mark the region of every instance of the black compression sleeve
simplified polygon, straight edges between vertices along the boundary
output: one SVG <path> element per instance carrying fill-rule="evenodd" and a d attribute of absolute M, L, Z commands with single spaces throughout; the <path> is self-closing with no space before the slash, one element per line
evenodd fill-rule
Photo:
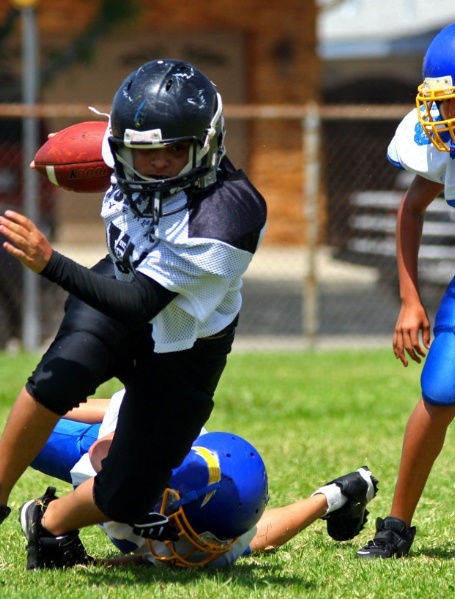
<path fill-rule="evenodd" d="M 148 322 L 162 310 L 177 294 L 168 290 L 152 279 L 138 272 L 132 282 L 123 282 L 92 271 L 64 256 L 54 250 L 48 263 L 45 268 L 40 274 L 96 309 L 115 319 L 126 322 L 133 327 L 138 327 Z"/>

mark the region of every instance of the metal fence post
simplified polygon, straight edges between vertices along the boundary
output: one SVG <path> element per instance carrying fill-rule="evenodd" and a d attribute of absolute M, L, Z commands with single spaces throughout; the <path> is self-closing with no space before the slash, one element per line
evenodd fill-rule
<path fill-rule="evenodd" d="M 22 35 L 23 91 L 23 100 L 25 104 L 36 105 L 38 89 L 38 47 L 35 6 L 28 6 L 21 11 L 23 30 Z M 39 136 L 38 121 L 37 116 L 26 116 L 23 123 L 23 176 L 24 210 L 27 217 L 38 224 L 38 183 L 36 175 L 32 172 L 29 166 L 38 148 L 38 140 Z M 39 277 L 28 269 L 24 269 L 23 307 L 22 318 L 22 342 L 25 349 L 30 351 L 38 349 L 41 335 L 40 316 Z"/>
<path fill-rule="evenodd" d="M 320 171 L 319 154 L 320 117 L 318 107 L 314 102 L 307 105 L 307 112 L 302 122 L 303 144 L 303 206 L 306 229 L 306 244 L 307 248 L 306 257 L 307 262 L 303 282 L 303 330 L 304 336 L 310 348 L 315 346 L 318 330 L 318 294 L 317 249 L 319 228 L 318 221 L 319 175 Z"/>

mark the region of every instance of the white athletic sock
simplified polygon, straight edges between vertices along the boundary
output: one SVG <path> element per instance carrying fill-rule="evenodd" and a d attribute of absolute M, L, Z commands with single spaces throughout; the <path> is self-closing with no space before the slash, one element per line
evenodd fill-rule
<path fill-rule="evenodd" d="M 320 493 L 326 497 L 328 508 L 324 515 L 325 516 L 333 511 L 340 509 L 348 500 L 342 493 L 340 488 L 334 483 L 332 483 L 319 488 L 310 496 Z"/>

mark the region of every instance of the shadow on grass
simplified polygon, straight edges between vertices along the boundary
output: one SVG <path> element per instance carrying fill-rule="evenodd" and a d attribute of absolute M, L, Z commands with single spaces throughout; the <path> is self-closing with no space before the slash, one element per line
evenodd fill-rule
<path fill-rule="evenodd" d="M 306 581 L 302 577 L 280 571 L 276 564 L 242 563 L 238 562 L 230 568 L 216 569 L 202 568 L 186 569 L 174 567 L 156 567 L 133 565 L 112 568 L 101 566 L 77 567 L 77 574 L 86 577 L 91 584 L 107 586 L 115 585 L 116 588 L 123 586 L 139 585 L 162 584 L 170 583 L 183 585 L 214 582 L 217 586 L 234 583 L 239 587 L 254 590 L 263 585 L 268 587 L 278 585 L 283 588 L 296 586 L 303 591 L 314 591 L 317 587 L 314 582 Z"/>
<path fill-rule="evenodd" d="M 412 551 L 410 557 L 425 557 L 434 559 L 449 560 L 455 560 L 455 548 L 454 544 L 445 543 L 440 546 L 429 548 L 423 548 L 416 551 Z"/>

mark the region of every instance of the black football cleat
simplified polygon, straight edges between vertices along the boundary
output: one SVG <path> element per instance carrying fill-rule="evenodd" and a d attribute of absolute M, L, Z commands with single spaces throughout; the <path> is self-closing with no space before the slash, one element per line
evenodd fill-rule
<path fill-rule="evenodd" d="M 414 539 L 416 532 L 416 527 L 407 527 L 406 523 L 400 519 L 392 517 L 383 518 L 377 518 L 376 523 L 376 533 L 373 539 L 367 543 L 367 545 L 357 551 L 356 557 L 364 559 L 383 559 L 398 558 L 407 556 Z"/>
<path fill-rule="evenodd" d="M 79 538 L 79 531 L 73 531 L 60 535 L 53 535 L 44 528 L 41 523 L 42 518 L 50 502 L 56 499 L 54 487 L 48 487 L 44 495 L 36 499 L 32 499 L 21 506 L 19 518 L 23 532 L 27 540 L 27 570 L 50 568 L 68 568 L 78 564 L 87 565 L 94 560 L 87 554 Z"/>

